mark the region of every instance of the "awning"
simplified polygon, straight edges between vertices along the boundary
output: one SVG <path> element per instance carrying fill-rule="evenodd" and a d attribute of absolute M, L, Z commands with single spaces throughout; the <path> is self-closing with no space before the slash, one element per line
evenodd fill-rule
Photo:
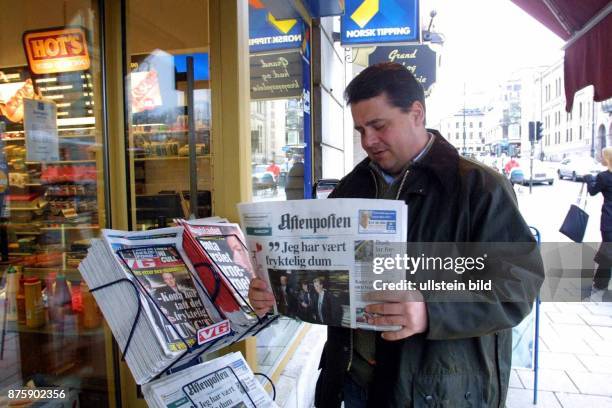
<path fill-rule="evenodd" d="M 606 0 L 510 0 L 531 15 L 560 37 L 566 41 L 564 63 L 564 77 L 566 100 L 566 111 L 571 112 L 575 92 L 589 85 L 594 85 L 594 100 L 600 102 L 612 97 L 612 14 L 612 1 Z"/>

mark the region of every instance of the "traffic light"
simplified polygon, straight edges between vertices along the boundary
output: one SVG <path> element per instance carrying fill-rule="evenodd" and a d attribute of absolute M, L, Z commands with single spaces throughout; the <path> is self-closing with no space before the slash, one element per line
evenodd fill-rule
<path fill-rule="evenodd" d="M 532 142 L 536 142 L 542 139 L 543 135 L 543 126 L 542 122 L 538 121 L 534 122 L 535 121 L 530 121 L 529 124 L 529 141 Z"/>
<path fill-rule="evenodd" d="M 541 121 L 537 121 L 536 123 L 535 121 L 535 140 L 538 141 L 542 139 L 543 135 L 543 125 Z"/>

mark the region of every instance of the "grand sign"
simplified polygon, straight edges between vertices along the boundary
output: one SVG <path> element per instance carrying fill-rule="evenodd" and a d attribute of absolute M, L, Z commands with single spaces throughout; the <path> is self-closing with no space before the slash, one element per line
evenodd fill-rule
<path fill-rule="evenodd" d="M 33 74 L 47 74 L 63 72 L 80 71 L 89 69 L 90 65 L 90 61 L 85 32 L 82 28 L 78 27 L 60 29 L 39 31 L 30 31 L 25 33 L 23 37 L 24 46 L 30 69 Z"/>
<path fill-rule="evenodd" d="M 393 62 L 400 63 L 408 69 L 422 85 L 427 94 L 436 80 L 436 68 L 437 62 L 436 53 L 426 45 L 415 45 L 413 46 L 378 46 L 374 52 L 369 56 L 368 63 L 370 65 L 383 62 Z"/>
<path fill-rule="evenodd" d="M 278 52 L 271 54 L 266 54 L 260 55 L 254 54 L 250 56 L 250 73 L 251 77 L 250 84 L 251 89 L 250 92 L 252 100 L 274 99 L 297 98 L 301 98 L 303 93 L 302 62 L 302 58 L 299 50 L 294 51 Z"/>

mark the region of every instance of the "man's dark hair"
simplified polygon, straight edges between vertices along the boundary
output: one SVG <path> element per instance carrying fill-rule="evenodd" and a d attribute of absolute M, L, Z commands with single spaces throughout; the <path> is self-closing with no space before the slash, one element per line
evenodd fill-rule
<path fill-rule="evenodd" d="M 401 64 L 389 62 L 375 64 L 368 67 L 361 72 L 350 82 L 345 91 L 344 95 L 348 105 L 378 96 L 385 93 L 391 105 L 399 108 L 406 113 L 415 101 L 419 101 L 425 109 L 425 101 L 424 90 L 420 84 L 409 70 Z"/>

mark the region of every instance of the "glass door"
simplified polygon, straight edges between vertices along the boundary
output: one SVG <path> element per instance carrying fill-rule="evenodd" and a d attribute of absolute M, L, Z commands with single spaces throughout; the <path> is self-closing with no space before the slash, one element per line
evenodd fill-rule
<path fill-rule="evenodd" d="M 152 4 L 142 0 L 129 0 L 126 5 L 127 23 L 126 54 L 129 64 L 126 78 L 127 140 L 128 151 L 131 228 L 139 230 L 167 226 L 174 218 L 207 217 L 212 213 L 212 168 L 210 122 L 211 115 L 208 19 L 208 5 L 206 1 L 188 1 L 179 8 L 174 1 L 165 0 Z"/>
<path fill-rule="evenodd" d="M 12 2 L 0 0 L 0 160 L 0 179 L 4 180 L 0 201 L 5 204 L 0 212 L 0 406 L 10 405 L 6 399 L 9 389 L 51 387 L 64 391 L 66 406 L 106 407 L 114 404 L 111 343 L 99 310 L 77 268 L 86 254 L 90 242 L 106 225 L 103 148 L 104 143 L 100 34 L 99 2 L 61 0 Z"/>

